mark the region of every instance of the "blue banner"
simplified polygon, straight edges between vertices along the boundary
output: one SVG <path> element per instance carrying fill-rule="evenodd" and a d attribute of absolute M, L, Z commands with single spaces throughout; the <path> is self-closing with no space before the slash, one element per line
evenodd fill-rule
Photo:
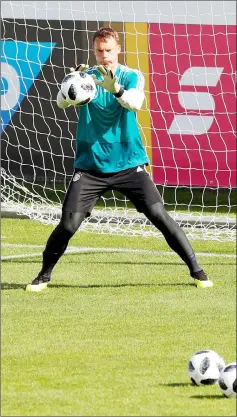
<path fill-rule="evenodd" d="M 19 107 L 24 98 L 40 72 L 42 67 L 45 63 L 55 47 L 56 43 L 44 42 L 3 41 L 2 41 L 1 42 L 1 131 L 5 129 L 14 114 Z"/>

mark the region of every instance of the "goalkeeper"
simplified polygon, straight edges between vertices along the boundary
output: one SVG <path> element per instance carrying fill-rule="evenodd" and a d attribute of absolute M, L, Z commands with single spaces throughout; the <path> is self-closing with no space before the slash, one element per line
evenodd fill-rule
<path fill-rule="evenodd" d="M 85 218 L 89 216 L 97 200 L 108 190 L 115 190 L 122 193 L 133 203 L 137 210 L 145 215 L 155 227 L 161 231 L 171 249 L 177 253 L 187 266 L 191 277 L 195 285 L 200 288 L 209 287 L 213 285 L 199 264 L 187 238 L 180 226 L 169 216 L 164 207 L 161 197 L 146 168 L 150 162 L 143 146 L 136 118 L 136 111 L 140 110 L 144 99 L 144 78 L 140 71 L 118 64 L 118 58 L 121 48 L 117 32 L 110 28 L 101 28 L 93 35 L 93 49 L 97 63 L 95 67 L 89 69 L 83 64 L 76 66 L 77 71 L 86 71 L 93 76 L 97 85 L 97 93 L 94 99 L 88 104 L 80 107 L 79 118 L 76 135 L 76 153 L 74 165 L 74 172 L 63 203 L 61 220 L 49 237 L 43 255 L 42 269 L 34 280 L 26 286 L 26 291 L 40 291 L 46 288 L 51 279 L 51 275 L 54 267 L 67 248 L 69 241 L 78 229 Z M 60 90 L 57 97 L 57 103 L 60 108 L 69 107 Z"/>

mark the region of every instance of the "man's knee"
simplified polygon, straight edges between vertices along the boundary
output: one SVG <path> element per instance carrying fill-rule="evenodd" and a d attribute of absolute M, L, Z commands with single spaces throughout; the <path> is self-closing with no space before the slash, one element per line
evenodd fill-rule
<path fill-rule="evenodd" d="M 60 223 L 61 227 L 63 227 L 63 229 L 71 235 L 74 235 L 76 231 L 77 231 L 85 217 L 86 217 L 86 214 L 84 213 L 77 212 L 63 211 L 62 216 Z"/>
<path fill-rule="evenodd" d="M 162 202 L 158 202 L 149 206 L 145 209 L 144 213 L 152 222 L 152 220 L 156 220 L 162 223 L 164 223 L 168 220 L 169 216 L 167 212 L 164 207 L 163 203 Z"/>

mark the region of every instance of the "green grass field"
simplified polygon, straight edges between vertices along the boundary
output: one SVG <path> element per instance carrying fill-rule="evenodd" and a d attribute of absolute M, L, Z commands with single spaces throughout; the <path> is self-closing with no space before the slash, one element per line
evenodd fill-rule
<path fill-rule="evenodd" d="M 191 241 L 200 262 L 214 282 L 214 287 L 202 290 L 196 288 L 189 277 L 187 268 L 176 254 L 172 254 L 164 239 L 124 237 L 77 233 L 70 242 L 70 247 L 102 248 L 85 252 L 64 255 L 54 270 L 52 283 L 46 292 L 37 294 L 24 292 L 25 285 L 33 279 L 41 268 L 41 254 L 46 240 L 53 228 L 36 221 L 17 219 L 2 219 L 2 381 L 1 416 L 236 416 L 236 400 L 224 398 L 217 385 L 198 387 L 191 385 L 187 373 L 188 358 L 196 351 L 203 348 L 216 350 L 228 363 L 236 360 L 236 278 L 235 243 L 230 243 Z M 114 248 L 135 250 L 130 252 L 106 252 L 104 248 Z M 164 251 L 168 253 L 149 253 L 149 250 Z M 217 256 L 204 256 L 211 253 Z"/>

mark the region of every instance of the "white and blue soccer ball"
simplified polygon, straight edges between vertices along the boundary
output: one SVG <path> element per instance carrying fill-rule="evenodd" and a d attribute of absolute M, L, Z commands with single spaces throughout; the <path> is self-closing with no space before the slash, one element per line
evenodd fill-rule
<path fill-rule="evenodd" d="M 236 362 L 233 362 L 226 365 L 220 374 L 219 381 L 218 380 L 219 386 L 220 388 L 225 397 L 231 398 L 235 398 L 236 396 L 237 389 L 236 370 Z"/>
<path fill-rule="evenodd" d="M 76 106 L 82 106 L 87 104 L 95 97 L 96 91 L 96 86 L 94 80 L 90 75 L 85 72 L 74 71 L 67 75 L 66 75 L 61 84 L 61 90 L 63 97 L 67 103 Z"/>
<path fill-rule="evenodd" d="M 212 350 L 201 350 L 193 354 L 189 360 L 188 365 L 188 375 L 194 385 L 212 385 L 217 383 L 219 379 L 220 373 L 225 367 L 225 363 L 223 358 L 219 354 Z"/>

